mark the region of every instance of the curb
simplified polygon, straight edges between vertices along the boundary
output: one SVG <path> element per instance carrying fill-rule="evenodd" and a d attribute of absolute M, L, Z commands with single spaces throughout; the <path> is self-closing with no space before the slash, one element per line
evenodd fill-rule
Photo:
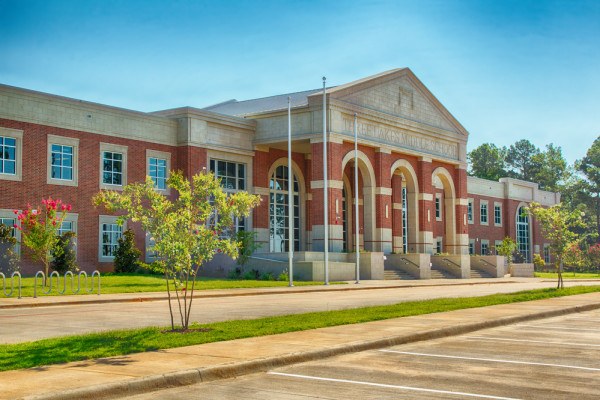
<path fill-rule="evenodd" d="M 503 284 L 520 283 L 516 281 L 493 281 L 491 282 L 476 282 L 454 283 L 423 285 L 407 285 L 376 287 L 342 287 L 337 288 L 319 289 L 305 289 L 285 291 L 279 290 L 260 292 L 242 293 L 197 294 L 192 297 L 196 299 L 203 298 L 211 298 L 234 297 L 264 295 L 270 295 L 326 292 L 374 290 L 391 289 L 397 289 L 427 287 L 454 286 L 459 286 L 463 285 L 467 286 L 478 285 Z M 8 304 L 0 305 L 0 309 L 29 308 L 60 306 L 85 305 L 140 302 L 164 301 L 169 299 L 167 295 L 158 297 L 138 297 L 126 299 L 108 299 L 86 300 L 77 300 L 53 303 L 14 304 Z M 238 290 L 236 289 L 222 289 L 225 290 Z M 52 297 L 57 296 L 46 296 L 45 298 Z"/>
<path fill-rule="evenodd" d="M 393 336 L 376 339 L 367 340 L 315 350 L 286 354 L 279 356 L 201 368 L 197 368 L 136 378 L 126 381 L 58 391 L 40 395 L 36 395 L 19 398 L 19 400 L 94 400 L 100 398 L 112 398 L 120 396 L 129 396 L 157 390 L 220 380 L 260 372 L 293 364 L 321 359 L 346 354 L 374 349 L 465 334 L 483 329 L 497 327 L 522 322 L 600 309 L 600 302 L 589 304 L 502 318 L 473 323 L 469 323 L 443 328 L 424 331 L 420 333 Z"/>

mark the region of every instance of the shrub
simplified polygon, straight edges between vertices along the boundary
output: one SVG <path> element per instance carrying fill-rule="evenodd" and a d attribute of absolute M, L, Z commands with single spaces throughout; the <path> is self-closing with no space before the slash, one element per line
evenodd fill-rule
<path fill-rule="evenodd" d="M 540 255 L 540 254 L 535 253 L 533 258 L 534 266 L 534 267 L 536 271 L 540 271 L 544 268 L 546 264 L 545 262 Z"/>
<path fill-rule="evenodd" d="M 252 269 L 244 274 L 243 276 L 245 280 L 258 280 L 260 276 L 260 272 L 258 270 L 254 269 Z"/>
<path fill-rule="evenodd" d="M 18 263 L 20 257 L 14 249 L 18 241 L 12 235 L 12 227 L 9 227 L 3 224 L 0 224 L 0 271 L 8 275 L 19 271 L 20 267 Z"/>
<path fill-rule="evenodd" d="M 279 274 L 277 280 L 282 281 L 289 281 L 289 274 L 287 269 L 285 270 Z"/>
<path fill-rule="evenodd" d="M 520 252 L 515 250 L 512 255 L 512 262 L 518 264 L 525 263 L 526 259 L 523 253 Z"/>
<path fill-rule="evenodd" d="M 72 232 L 69 231 L 59 236 L 58 240 L 55 246 L 51 251 L 51 254 L 53 258 L 51 265 L 52 269 L 62 275 L 69 271 L 74 272 L 78 271 L 76 264 L 76 256 L 74 239 L 76 235 Z"/>
<path fill-rule="evenodd" d="M 134 242 L 135 234 L 132 229 L 127 229 L 118 241 L 118 247 L 115 253 L 114 262 L 114 268 L 116 273 L 133 273 L 138 269 L 139 259 L 141 252 L 140 250 L 136 248 Z"/>
<path fill-rule="evenodd" d="M 231 279 L 240 279 L 241 275 L 241 268 L 234 268 L 236 269 L 231 269 L 228 274 L 228 278 Z"/>
<path fill-rule="evenodd" d="M 274 273 L 268 272 L 261 274 L 261 280 L 268 281 L 275 281 L 275 278 L 273 274 Z"/>
<path fill-rule="evenodd" d="M 255 241 L 256 232 L 238 231 L 235 235 L 235 239 L 239 245 L 238 249 L 239 249 L 238 257 L 236 258 L 236 262 L 240 267 L 240 275 L 248 263 L 248 262 L 253 253 L 257 250 L 263 245 L 260 244 Z"/>

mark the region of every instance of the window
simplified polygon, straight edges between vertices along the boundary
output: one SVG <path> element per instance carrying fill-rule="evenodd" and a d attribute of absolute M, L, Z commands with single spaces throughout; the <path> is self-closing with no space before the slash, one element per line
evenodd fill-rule
<path fill-rule="evenodd" d="M 470 239 L 469 242 L 469 253 L 470 255 L 474 255 L 475 254 L 474 249 L 474 245 L 475 243 L 473 239 Z"/>
<path fill-rule="evenodd" d="M 473 210 L 473 199 L 468 199 L 468 208 L 467 212 L 468 218 L 468 223 L 470 223 L 470 224 L 474 223 Z"/>
<path fill-rule="evenodd" d="M 117 224 L 117 216 L 111 216 L 99 215 L 99 262 L 113 262 L 115 253 L 118 247 L 118 239 L 122 237 L 122 233 L 126 228 L 125 222 L 122 227 Z"/>
<path fill-rule="evenodd" d="M 403 247 L 403 252 L 404 254 L 408 253 L 408 249 L 407 226 L 407 188 L 403 186 L 402 191 L 402 225 Z"/>
<path fill-rule="evenodd" d="M 546 264 L 549 264 L 550 262 L 550 249 L 549 244 L 544 244 L 543 247 L 543 257 Z"/>
<path fill-rule="evenodd" d="M 20 181 L 22 173 L 22 141 L 23 131 L 0 127 L 0 180 L 9 180 Z"/>
<path fill-rule="evenodd" d="M 280 165 L 273 173 L 270 180 L 269 214 L 270 220 L 270 252 L 284 252 L 288 251 L 289 210 L 288 209 L 288 170 L 287 166 Z M 299 186 L 298 181 L 294 175 L 293 184 L 293 208 L 294 240 L 294 250 L 299 252 L 300 238 L 300 218 L 299 195 Z"/>
<path fill-rule="evenodd" d="M 211 159 L 210 162 L 210 171 L 215 174 L 216 178 L 221 179 L 221 185 L 224 189 L 239 190 L 246 190 L 245 164 Z"/>
<path fill-rule="evenodd" d="M 502 245 L 502 241 L 500 240 L 496 240 L 495 243 L 494 250 L 494 254 L 498 255 L 498 247 L 501 247 Z"/>
<path fill-rule="evenodd" d="M 100 189 L 120 190 L 127 185 L 127 146 L 118 145 L 107 143 L 100 143 Z"/>
<path fill-rule="evenodd" d="M 57 234 L 60 236 L 67 232 L 73 232 L 73 223 L 70 221 L 63 221 L 61 224 L 61 225 L 57 231 Z"/>
<path fill-rule="evenodd" d="M 78 186 L 78 153 L 79 139 L 52 135 L 48 135 L 48 146 L 47 183 L 57 185 Z"/>
<path fill-rule="evenodd" d="M 518 251 L 522 253 L 525 257 L 526 262 L 529 263 L 531 259 L 529 252 L 530 248 L 529 237 L 530 239 L 529 228 L 529 218 L 523 206 L 522 206 L 517 209 L 516 222 L 516 239 L 518 246 Z"/>
<path fill-rule="evenodd" d="M 156 190 L 163 191 L 167 194 L 169 193 L 166 182 L 169 176 L 169 172 L 171 167 L 171 154 L 167 152 L 156 151 L 152 150 L 146 150 L 147 166 L 147 175 L 151 178 L 154 183 L 154 187 Z"/>
<path fill-rule="evenodd" d="M 0 209 L 0 223 L 5 225 L 11 229 L 11 235 L 17 239 L 17 243 L 15 247 L 14 246 L 14 251 L 18 254 L 20 254 L 20 250 L 21 232 L 20 230 L 14 228 L 14 224 L 20 225 L 19 221 L 16 218 L 16 216 L 12 210 L 8 209 Z M 0 261 L 1 263 L 1 256 Z"/>
<path fill-rule="evenodd" d="M 480 205 L 480 223 L 483 224 L 487 225 L 488 223 L 488 206 L 487 201 L 485 202 L 482 201 Z"/>
<path fill-rule="evenodd" d="M 489 246 L 489 241 L 487 240 L 482 240 L 481 243 L 481 255 L 483 256 L 487 255 L 487 251 Z"/>
<path fill-rule="evenodd" d="M 14 224 L 16 223 L 14 218 L 0 218 L 0 225 L 2 225 L 2 224 L 10 228 L 11 228 L 11 236 L 14 237 L 15 237 L 16 232 L 15 231 Z"/>
<path fill-rule="evenodd" d="M 437 254 L 441 254 L 443 252 L 442 239 L 441 237 L 438 237 L 436 241 L 436 252 Z"/>
<path fill-rule="evenodd" d="M 16 175 L 16 138 L 6 137 L 0 136 L 0 174 Z"/>
<path fill-rule="evenodd" d="M 435 211 L 436 221 L 440 221 L 442 220 L 441 207 L 441 193 L 437 193 L 436 195 L 435 202 Z"/>
<path fill-rule="evenodd" d="M 495 226 L 501 226 L 502 224 L 502 211 L 501 204 L 497 203 L 495 203 L 494 206 L 494 222 Z"/>

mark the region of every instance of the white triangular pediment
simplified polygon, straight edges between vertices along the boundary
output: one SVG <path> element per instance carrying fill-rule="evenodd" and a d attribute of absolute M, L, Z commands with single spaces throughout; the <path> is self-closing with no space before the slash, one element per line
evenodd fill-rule
<path fill-rule="evenodd" d="M 393 71 L 387 75 L 379 76 L 371 80 L 359 81 L 335 88 L 330 91 L 330 97 L 373 110 L 400 117 L 409 120 L 445 130 L 464 134 L 468 134 L 464 129 L 418 79 L 407 69 Z"/>

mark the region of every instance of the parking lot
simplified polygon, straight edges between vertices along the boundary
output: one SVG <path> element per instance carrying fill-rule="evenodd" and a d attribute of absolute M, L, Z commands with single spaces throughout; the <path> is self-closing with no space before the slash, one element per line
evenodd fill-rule
<path fill-rule="evenodd" d="M 496 399 L 600 399 L 600 310 L 502 327 L 478 331 L 470 334 L 358 353 L 305 363 L 238 378 L 166 390 L 130 397 L 135 400 L 150 399 L 291 399 L 309 398 L 336 399 L 412 399 L 416 398 L 439 399 L 481 398 Z"/>

